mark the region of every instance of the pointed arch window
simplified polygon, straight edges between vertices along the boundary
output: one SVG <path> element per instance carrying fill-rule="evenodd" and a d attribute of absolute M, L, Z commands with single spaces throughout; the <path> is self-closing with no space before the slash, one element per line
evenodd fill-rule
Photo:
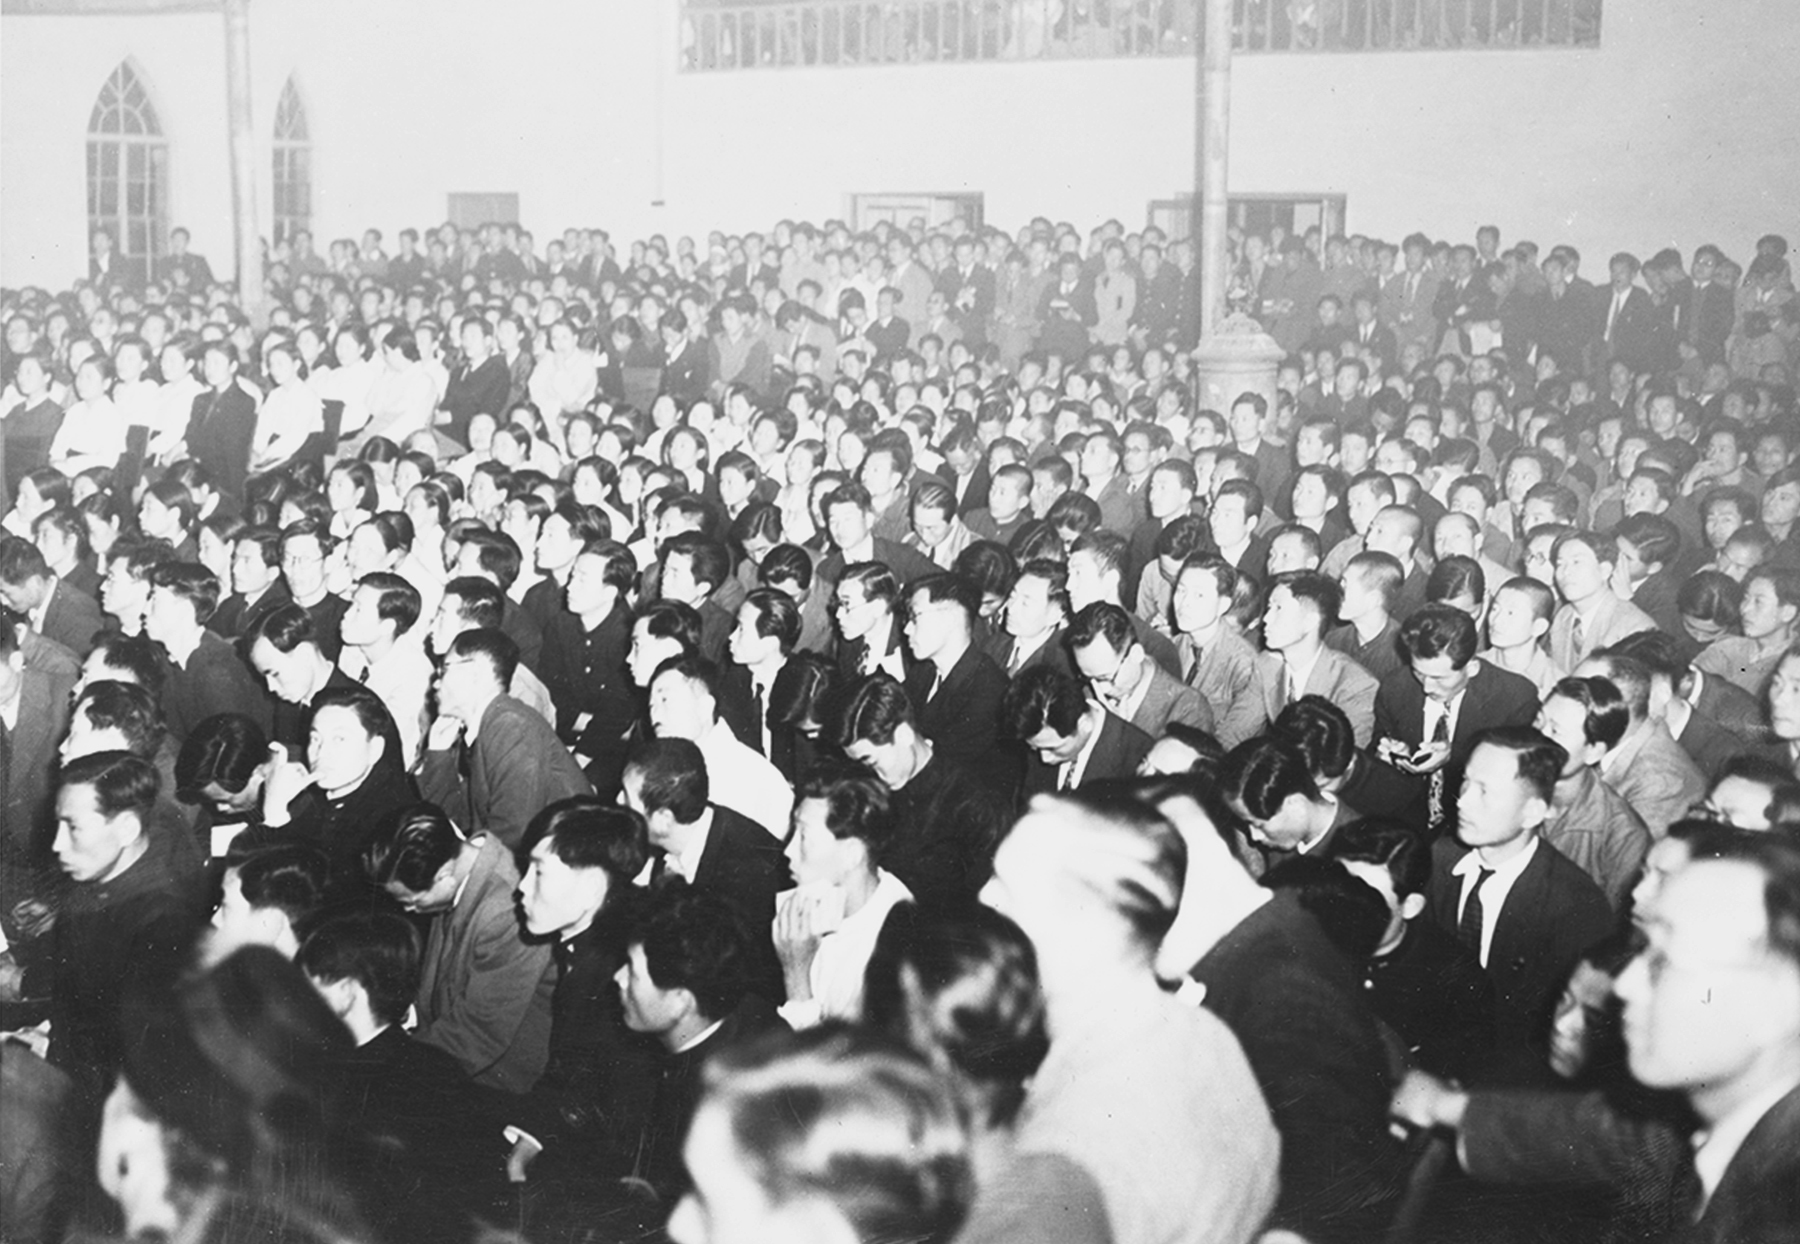
<path fill-rule="evenodd" d="M 87 178 L 90 233 L 104 229 L 111 235 L 128 275 L 141 284 L 147 282 L 165 248 L 167 236 L 168 149 L 156 111 L 143 84 L 127 61 L 120 64 L 103 85 L 91 115 L 87 139 Z"/>
<path fill-rule="evenodd" d="M 273 237 L 276 242 L 290 241 L 297 231 L 311 231 L 312 193 L 310 132 L 304 104 L 294 79 L 290 77 L 283 89 L 276 111 L 273 146 Z"/>

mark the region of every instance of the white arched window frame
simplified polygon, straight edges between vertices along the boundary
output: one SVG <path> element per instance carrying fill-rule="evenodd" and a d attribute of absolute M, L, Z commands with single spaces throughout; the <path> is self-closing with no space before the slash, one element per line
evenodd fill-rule
<path fill-rule="evenodd" d="M 273 138 L 273 239 L 277 242 L 290 241 L 298 230 L 311 231 L 313 193 L 310 132 L 304 103 L 294 79 L 290 77 L 284 87 L 277 107 Z"/>
<path fill-rule="evenodd" d="M 149 281 L 158 258 L 164 253 L 167 236 L 168 148 L 154 107 L 141 80 L 128 62 L 122 62 L 104 83 L 91 115 L 87 138 L 87 178 L 90 233 L 102 229 L 110 233 L 127 270 L 140 284 Z"/>

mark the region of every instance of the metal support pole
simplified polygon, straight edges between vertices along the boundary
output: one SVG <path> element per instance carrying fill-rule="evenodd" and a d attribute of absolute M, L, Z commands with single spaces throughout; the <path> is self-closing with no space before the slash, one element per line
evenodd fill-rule
<path fill-rule="evenodd" d="M 1196 268 L 1198 272 L 1201 336 L 1209 336 L 1225 317 L 1229 262 L 1227 192 L 1232 0 L 1196 0 L 1202 7 L 1199 47 L 1196 129 Z"/>
<path fill-rule="evenodd" d="M 248 0 L 224 0 L 230 160 L 239 303 L 259 331 L 266 325 L 267 312 L 261 237 L 256 206 L 255 143 L 252 113 Z"/>

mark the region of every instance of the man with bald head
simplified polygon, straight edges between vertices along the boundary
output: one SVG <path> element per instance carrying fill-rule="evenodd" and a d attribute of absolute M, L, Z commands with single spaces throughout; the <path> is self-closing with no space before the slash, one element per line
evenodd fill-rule
<path fill-rule="evenodd" d="M 1406 576 L 1397 595 L 1393 611 L 1395 617 L 1403 622 L 1426 601 L 1427 575 L 1418 563 L 1417 557 L 1424 530 L 1423 520 L 1416 510 L 1402 505 L 1387 505 L 1379 511 L 1371 523 L 1365 538 L 1366 551 L 1386 553 L 1396 558 L 1406 570 Z"/>

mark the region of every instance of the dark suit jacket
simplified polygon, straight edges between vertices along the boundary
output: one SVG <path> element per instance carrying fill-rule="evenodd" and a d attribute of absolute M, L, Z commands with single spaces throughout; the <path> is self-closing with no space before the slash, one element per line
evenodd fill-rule
<path fill-rule="evenodd" d="M 1008 685 L 1007 677 L 987 654 L 971 645 L 945 676 L 933 695 L 931 686 L 938 672 L 931 661 L 919 661 L 910 667 L 905 688 L 915 708 L 918 731 L 952 756 L 977 767 L 985 763 L 996 745 L 1000 704 Z"/>
<path fill-rule="evenodd" d="M 1135 776 L 1142 761 L 1155 741 L 1148 734 L 1110 712 L 1105 712 L 1093 753 L 1080 781 L 1083 786 L 1103 779 Z M 1026 802 L 1035 794 L 1056 790 L 1060 766 L 1046 765 L 1035 750 L 1028 748 L 1026 770 L 1021 799 Z"/>
<path fill-rule="evenodd" d="M 847 679 L 854 680 L 862 675 L 863 662 L 869 646 L 867 639 L 843 640 L 837 649 L 837 662 L 840 673 Z M 911 672 L 915 664 L 902 636 L 902 621 L 896 615 L 891 626 L 884 658 L 898 652 L 901 657 L 902 666 L 908 676 L 902 679 L 903 684 L 910 681 Z"/>
<path fill-rule="evenodd" d="M 246 713 L 267 730 L 272 722 L 272 706 L 258 678 L 249 668 L 230 641 L 204 628 L 199 646 L 189 657 L 185 669 L 169 663 L 161 701 L 168 730 L 179 746 L 204 719 L 222 712 Z"/>
<path fill-rule="evenodd" d="M 774 1006 L 785 1000 L 781 969 L 772 944 L 772 927 L 775 914 L 775 896 L 793 885 L 782 844 L 759 825 L 736 811 L 712 804 L 713 821 L 692 884 L 696 890 L 715 894 L 739 915 L 754 946 L 760 990 Z"/>
<path fill-rule="evenodd" d="M 1718 674 L 1705 674 L 1695 708 L 1746 742 L 1761 742 L 1766 736 L 1766 721 L 1761 704 L 1748 692 Z"/>
<path fill-rule="evenodd" d="M 1539 707 L 1535 686 L 1521 676 L 1481 660 L 1481 669 L 1470 679 L 1451 742 L 1451 760 L 1444 773 L 1447 802 L 1452 803 L 1460 785 L 1462 768 L 1471 752 L 1475 735 L 1490 727 L 1532 725 Z M 1383 737 L 1399 740 L 1413 750 L 1424 743 L 1424 690 L 1409 668 L 1403 667 L 1383 680 L 1376 696 L 1374 740 L 1377 744 Z M 1428 778 L 1402 773 L 1375 759 L 1374 763 L 1394 773 L 1414 793 L 1407 809 L 1399 810 L 1410 823 L 1424 824 Z"/>
<path fill-rule="evenodd" d="M 1701 770 L 1709 784 L 1716 780 L 1727 763 L 1745 749 L 1745 741 L 1699 710 L 1692 710 L 1676 742 Z"/>
<path fill-rule="evenodd" d="M 878 536 L 873 539 L 873 559 L 889 567 L 903 587 L 916 579 L 939 572 L 940 568 L 921 553 L 895 541 Z M 842 550 L 834 550 L 818 563 L 815 576 L 834 587 L 842 577 L 846 563 Z"/>
<path fill-rule="evenodd" d="M 612 979 L 626 960 L 632 903 L 609 903 L 587 930 L 554 947 L 556 980 L 552 997 L 548 1057 L 543 1073 L 523 1100 L 514 1121 L 546 1146 L 545 1167 L 532 1169 L 536 1179 L 566 1165 L 614 1167 L 630 1162 L 629 1144 L 636 1140 L 648 1116 L 653 1095 L 658 1048 L 653 1040 L 626 1028 L 620 994 Z"/>
<path fill-rule="evenodd" d="M 509 695 L 500 695 L 489 706 L 483 716 L 476 742 L 468 751 L 468 776 L 458 772 L 458 748 L 425 752 L 418 772 L 421 795 L 444 809 L 467 833 L 488 832 L 516 851 L 531 820 L 548 804 L 570 796 L 592 794 L 592 787 L 581 768 L 540 715 Z"/>
<path fill-rule="evenodd" d="M 994 780 L 995 770 L 1015 771 L 1009 763 L 976 768 L 940 746 L 929 761 L 906 785 L 892 794 L 895 831 L 883 865 L 909 887 L 921 905 L 950 900 L 972 900 L 991 874 L 992 853 L 1011 821 L 1012 792 Z"/>
<path fill-rule="evenodd" d="M 1496 989 L 1496 1043 L 1507 1052 L 1545 1049 L 1554 1006 L 1577 960 L 1611 933 L 1613 918 L 1609 904 L 1595 882 L 1546 841 L 1539 841 L 1534 857 L 1514 883 L 1499 913 L 1487 912 L 1487 920 L 1497 920 L 1485 968 Z M 1454 937 L 1457 928 L 1463 881 L 1450 870 L 1470 850 L 1452 839 L 1440 839 L 1433 847 L 1433 872 L 1428 894 L 1428 910 L 1436 925 Z"/>
<path fill-rule="evenodd" d="M 53 586 L 41 633 L 63 644 L 84 659 L 93 650 L 95 637 L 106 625 L 96 600 L 66 581 L 58 580 Z"/>
<path fill-rule="evenodd" d="M 1800 1238 L 1800 1089 L 1795 1089 L 1777 1102 L 1755 1126 L 1732 1159 L 1697 1224 L 1675 1238 L 1685 1244 L 1775 1244 Z"/>
<path fill-rule="evenodd" d="M 986 461 L 978 462 L 971 474 L 968 483 L 958 501 L 957 514 L 966 518 L 969 513 L 987 507 L 991 485 L 991 477 Z M 936 473 L 955 493 L 960 479 L 949 465 L 945 464 Z"/>
<path fill-rule="evenodd" d="M 1205 1007 L 1224 1020 L 1243 1047 L 1282 1138 L 1281 1190 L 1271 1221 L 1319 1240 L 1364 1239 L 1369 1228 L 1382 1226 L 1403 1179 L 1403 1152 L 1388 1131 L 1386 1114 L 1391 1092 L 1385 1047 L 1366 993 L 1353 969 L 1290 891 L 1280 891 L 1219 940 L 1191 971 L 1206 988 Z"/>
<path fill-rule="evenodd" d="M 1015 677 L 1041 665 L 1047 665 L 1073 677 L 1076 673 L 1065 642 L 1067 627 L 1058 627 L 1010 676 Z M 1003 673 L 1008 672 L 1018 640 L 1003 630 L 996 630 L 990 638 L 989 654 Z"/>
<path fill-rule="evenodd" d="M 1601 290 L 1597 305 L 1598 319 L 1596 334 L 1602 347 L 1603 361 L 1622 360 L 1639 370 L 1649 369 L 1655 362 L 1656 313 L 1650 295 L 1643 288 L 1633 287 L 1629 292 L 1613 324 L 1610 338 L 1605 334 L 1615 292 L 1609 288 Z"/>
<path fill-rule="evenodd" d="M 291 601 L 291 596 L 285 583 L 278 579 L 253 604 L 240 594 L 233 593 L 222 600 L 207 623 L 208 630 L 234 641 L 247 632 L 258 618 Z"/>
<path fill-rule="evenodd" d="M 205 465 L 215 488 L 224 496 L 241 497 L 247 476 L 256 422 L 256 404 L 249 394 L 233 381 L 223 392 L 208 391 L 195 396 L 185 437 L 189 456 Z"/>

